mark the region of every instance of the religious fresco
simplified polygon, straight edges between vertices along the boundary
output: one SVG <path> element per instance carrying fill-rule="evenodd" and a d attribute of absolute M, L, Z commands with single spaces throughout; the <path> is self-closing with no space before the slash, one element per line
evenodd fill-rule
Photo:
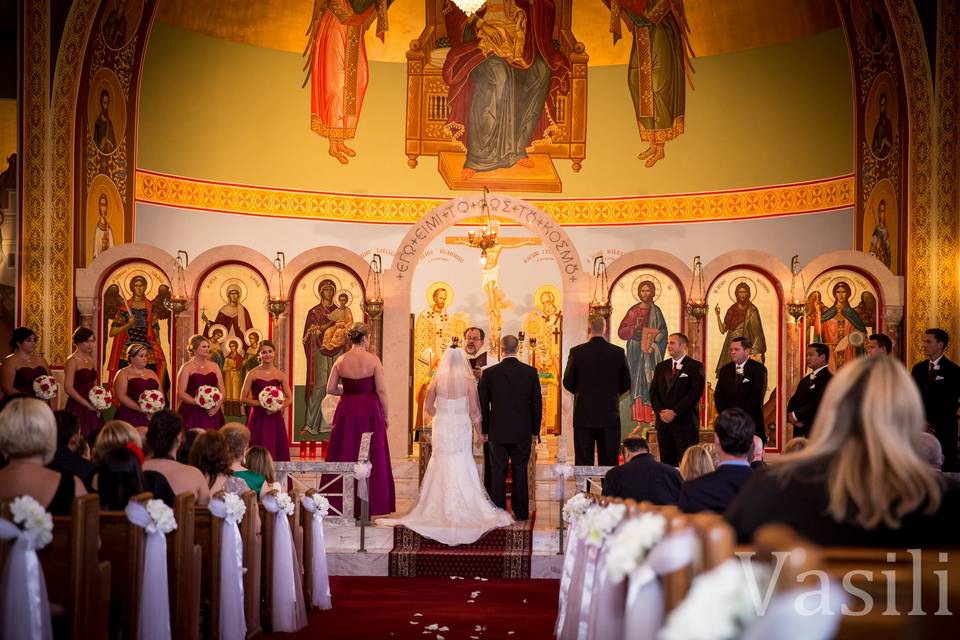
<path fill-rule="evenodd" d="M 777 447 L 777 426 L 779 419 L 776 403 L 776 388 L 779 380 L 780 340 L 782 302 L 777 287 L 770 278 L 761 272 L 746 268 L 737 268 L 723 274 L 710 285 L 706 301 L 710 308 L 710 314 L 704 319 L 706 336 L 706 357 L 704 363 L 707 385 L 707 426 L 711 427 L 716 416 L 713 404 L 713 394 L 719 369 L 730 361 L 729 350 L 730 342 L 737 337 L 747 337 L 753 344 L 751 357 L 765 365 L 768 373 L 768 385 L 764 395 L 764 413 L 768 438 L 767 447 Z"/>
<path fill-rule="evenodd" d="M 102 174 L 95 177 L 87 193 L 86 214 L 86 235 L 88 241 L 84 249 L 85 257 L 87 264 L 102 253 L 123 241 L 123 205 L 121 197 L 114 183 Z"/>
<path fill-rule="evenodd" d="M 866 251 L 878 259 L 894 273 L 899 272 L 900 268 L 898 251 L 900 236 L 900 218 L 898 210 L 898 200 L 893 183 L 888 179 L 883 179 L 875 185 L 866 202 L 861 231 L 865 242 L 867 242 Z"/>
<path fill-rule="evenodd" d="M 87 108 L 87 116 L 90 135 L 94 146 L 103 154 L 108 155 L 115 153 L 125 137 L 127 120 L 125 94 L 116 75 L 109 68 L 101 68 L 91 80 Z"/>
<path fill-rule="evenodd" d="M 338 397 L 326 395 L 326 386 L 334 361 L 346 351 L 349 342 L 346 335 L 351 323 L 365 321 L 362 305 L 364 298 L 362 283 L 353 272 L 333 263 L 315 267 L 299 280 L 293 293 L 292 306 L 293 322 L 291 336 L 292 385 L 294 390 L 294 441 L 328 439 L 333 413 Z"/>
<path fill-rule="evenodd" d="M 625 433 L 637 426 L 648 427 L 655 425 L 655 416 L 650 401 L 649 391 L 656 365 L 666 358 L 666 344 L 669 333 L 682 332 L 683 296 L 672 274 L 647 266 L 639 266 L 624 273 L 611 287 L 609 299 L 612 309 L 609 325 L 610 342 L 625 348 L 632 383 L 631 391 L 620 400 L 621 426 Z"/>
<path fill-rule="evenodd" d="M 805 344 L 812 342 L 821 342 L 827 345 L 830 353 L 828 363 L 831 371 L 835 372 L 854 359 L 865 354 L 868 335 L 878 331 L 879 322 L 878 293 L 874 284 L 860 273 L 849 269 L 832 269 L 818 276 L 808 288 L 805 324 L 806 329 Z"/>
<path fill-rule="evenodd" d="M 561 381 L 561 359 L 563 328 L 563 319 L 561 293 L 558 287 L 551 284 L 543 284 L 533 291 L 533 300 L 536 308 L 524 314 L 522 323 L 523 343 L 526 347 L 526 353 L 520 352 L 519 357 L 536 368 L 540 378 L 543 401 L 541 433 L 547 435 L 560 435 Z"/>
<path fill-rule="evenodd" d="M 101 31 L 102 37 L 107 46 L 112 49 L 120 49 L 126 46 L 136 33 L 143 10 L 143 0 L 108 0 L 105 4 L 104 18 L 101 24 Z"/>
<path fill-rule="evenodd" d="M 638 157 L 648 169 L 665 158 L 664 144 L 684 133 L 685 125 L 686 84 L 693 88 L 691 59 L 694 55 L 689 40 L 690 29 L 682 0 L 602 0 L 611 11 L 611 28 L 614 44 L 622 37 L 621 21 L 633 35 L 628 68 L 627 84 L 632 100 L 641 140 L 650 145 Z"/>
<path fill-rule="evenodd" d="M 196 302 L 197 313 L 195 330 L 209 339 L 211 346 L 211 359 L 220 367 L 225 384 L 224 413 L 242 422 L 244 413 L 240 400 L 240 389 L 248 360 L 255 357 L 255 352 L 250 352 L 251 347 L 255 348 L 260 339 L 269 338 L 272 325 L 265 305 L 268 294 L 266 282 L 261 274 L 248 266 L 240 264 L 224 264 L 208 272 L 199 284 Z"/>
<path fill-rule="evenodd" d="M 102 349 L 100 376 L 103 381 L 111 383 L 117 371 L 127 365 L 125 351 L 131 343 L 142 343 L 148 346 L 148 367 L 157 373 L 163 393 L 169 398 L 172 377 L 170 313 L 163 304 L 170 297 L 170 284 L 164 273 L 150 263 L 137 261 L 124 264 L 116 269 L 105 279 L 101 296 L 101 323 L 97 337 Z"/>

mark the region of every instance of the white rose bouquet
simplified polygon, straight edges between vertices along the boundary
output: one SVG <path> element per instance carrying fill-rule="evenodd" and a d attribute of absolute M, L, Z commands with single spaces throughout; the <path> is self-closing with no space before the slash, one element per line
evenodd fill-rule
<path fill-rule="evenodd" d="M 650 551 L 663 539 L 666 529 L 666 519 L 658 513 L 647 512 L 627 521 L 613 535 L 610 540 L 606 563 L 608 574 L 613 582 L 618 583 L 642 565 Z"/>
<path fill-rule="evenodd" d="M 58 390 L 58 384 L 53 376 L 47 375 L 41 375 L 34 379 L 32 386 L 35 397 L 42 400 L 48 401 L 53 399 L 57 396 Z"/>
<path fill-rule="evenodd" d="M 107 410 L 111 405 L 113 401 L 113 397 L 112 392 L 102 386 L 99 385 L 92 387 L 88 394 L 88 399 L 95 410 L 100 411 Z"/>
<path fill-rule="evenodd" d="M 624 504 L 610 504 L 605 507 L 595 505 L 588 509 L 587 513 L 577 522 L 576 534 L 589 545 L 598 547 L 603 545 L 605 540 L 621 521 L 627 509 Z"/>
<path fill-rule="evenodd" d="M 208 411 L 214 408 L 220 401 L 222 396 L 219 388 L 209 385 L 203 385 L 198 388 L 195 398 L 196 404 L 203 409 Z"/>
<path fill-rule="evenodd" d="M 152 499 L 147 502 L 145 507 L 147 512 L 153 521 L 152 525 L 148 526 L 146 530 L 150 533 L 159 532 L 165 535 L 176 529 L 177 525 L 173 510 L 159 499 Z"/>
<path fill-rule="evenodd" d="M 163 393 L 158 390 L 146 390 L 139 396 L 138 403 L 140 409 L 144 414 L 151 415 L 164 408 L 165 404 L 165 399 Z"/>
<path fill-rule="evenodd" d="M 10 510 L 14 523 L 24 531 L 32 541 L 35 550 L 40 550 L 52 541 L 53 522 L 52 517 L 32 496 L 21 496 L 14 499 L 10 505 Z"/>
<path fill-rule="evenodd" d="M 592 500 L 589 499 L 585 493 L 578 493 L 567 500 L 562 509 L 562 514 L 565 522 L 571 527 L 575 525 L 577 520 L 586 513 L 590 506 L 594 504 Z"/>
<path fill-rule="evenodd" d="M 284 395 L 281 389 L 273 384 L 264 388 L 258 395 L 258 400 L 261 406 L 269 413 L 274 413 L 279 411 L 285 399 Z"/>
<path fill-rule="evenodd" d="M 314 493 L 311 497 L 316 508 L 315 512 L 320 514 L 321 518 L 325 516 L 329 513 L 330 507 L 329 501 L 326 497 L 319 493 Z"/>
<path fill-rule="evenodd" d="M 246 506 L 242 499 L 238 495 L 231 493 L 225 493 L 223 500 L 226 514 L 224 519 L 228 522 L 238 524 L 241 522 L 245 514 Z"/>
<path fill-rule="evenodd" d="M 281 492 L 277 492 L 275 498 L 279 511 L 288 516 L 292 516 L 295 510 L 295 506 L 289 494 Z"/>

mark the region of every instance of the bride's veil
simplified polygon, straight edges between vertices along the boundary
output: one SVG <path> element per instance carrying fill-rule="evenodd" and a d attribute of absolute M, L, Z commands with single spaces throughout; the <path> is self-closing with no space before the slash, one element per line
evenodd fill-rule
<path fill-rule="evenodd" d="M 435 389 L 437 397 L 448 399 L 455 399 L 467 396 L 469 392 L 475 390 L 476 383 L 463 350 L 455 346 L 451 346 L 445 350 L 434 377 L 436 385 Z"/>

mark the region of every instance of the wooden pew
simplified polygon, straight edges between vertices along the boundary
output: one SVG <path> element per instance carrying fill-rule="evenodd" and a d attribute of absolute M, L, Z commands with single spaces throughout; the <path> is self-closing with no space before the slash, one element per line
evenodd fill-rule
<path fill-rule="evenodd" d="M 74 640 L 91 639 L 104 640 L 107 635 L 110 595 L 111 567 L 110 562 L 100 562 L 98 551 L 99 503 L 97 495 L 85 495 L 73 500 L 70 517 L 58 516 L 53 518 L 53 540 L 38 555 L 44 574 L 56 637 L 66 637 Z M 5 567 L 9 544 L 0 542 L 0 571 Z M 10 519 L 9 504 L 12 500 L 2 500 L 0 504 L 0 517 Z"/>
<path fill-rule="evenodd" d="M 202 549 L 195 539 L 195 496 L 191 493 L 183 493 L 176 497 L 174 512 L 177 523 L 177 529 L 170 533 L 167 538 L 168 560 L 168 576 L 170 596 L 171 630 L 174 638 L 186 640 L 199 640 L 200 608 Z"/>
<path fill-rule="evenodd" d="M 100 552 L 112 565 L 110 612 L 111 635 L 129 638 L 137 638 L 139 629 L 139 607 L 143 574 L 143 565 L 146 537 L 145 530 L 128 521 L 125 511 L 101 511 L 100 516 Z M 142 493 L 132 497 L 131 501 L 145 503 L 153 497 L 151 493 Z"/>
<path fill-rule="evenodd" d="M 301 534 L 300 536 L 302 543 L 301 564 L 303 572 L 303 590 L 306 607 L 308 611 L 312 608 L 313 562 L 312 535 L 314 523 L 313 515 L 310 511 L 303 509 L 298 500 L 300 530 Z M 317 491 L 313 489 L 308 489 L 305 495 L 311 498 Z"/>
<path fill-rule="evenodd" d="M 194 508 L 194 542 L 200 547 L 203 560 L 201 570 L 201 594 L 203 599 L 209 603 L 209 611 L 205 623 L 205 638 L 219 639 L 220 613 L 219 609 L 222 531 L 222 520 L 214 517 L 205 506 Z M 244 607 L 248 637 L 252 637 L 262 632 L 260 622 L 260 585 L 261 565 L 259 536 L 257 532 L 257 496 L 252 490 L 241 496 L 246 506 L 246 513 L 239 527 L 243 546 L 244 586 Z"/>

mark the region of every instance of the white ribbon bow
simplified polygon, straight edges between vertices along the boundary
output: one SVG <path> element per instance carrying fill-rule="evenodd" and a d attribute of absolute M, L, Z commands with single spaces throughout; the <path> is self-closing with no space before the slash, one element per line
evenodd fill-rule
<path fill-rule="evenodd" d="M 220 637 L 226 640 L 244 640 L 246 632 L 244 601 L 242 543 L 238 523 L 231 518 L 227 518 L 228 513 L 224 501 L 212 498 L 208 505 L 208 509 L 214 517 L 224 520 L 222 528 L 220 591 L 220 618 L 219 627 Z"/>
<path fill-rule="evenodd" d="M 693 563 L 698 550 L 697 539 L 692 529 L 686 529 L 668 535 L 650 551 L 645 562 L 634 571 L 629 578 L 626 605 L 626 614 L 624 623 L 625 639 L 629 636 L 630 640 L 652 640 L 661 627 L 664 619 L 664 595 L 657 577 L 677 571 Z"/>
<path fill-rule="evenodd" d="M 372 463 L 368 462 L 356 462 L 353 469 L 358 483 L 357 495 L 362 500 L 368 500 L 369 494 L 368 487 L 368 483 L 372 470 Z"/>
<path fill-rule="evenodd" d="M 311 528 L 312 562 L 311 606 L 323 610 L 328 610 L 332 608 L 331 592 L 329 582 L 329 576 L 324 537 L 323 520 L 324 514 L 319 511 L 316 504 L 311 496 L 302 496 L 301 501 L 302 507 L 312 514 L 313 524 Z"/>
<path fill-rule="evenodd" d="M 574 470 L 572 465 L 564 463 L 558 463 L 553 466 L 553 473 L 557 480 L 554 491 L 554 498 L 558 500 L 562 499 L 565 495 L 566 480 L 573 476 Z"/>
<path fill-rule="evenodd" d="M 43 574 L 36 551 L 34 536 L 29 532 L 21 529 L 11 521 L 0 518 L 0 540 L 15 540 L 9 554 L 0 582 L 0 598 L 2 598 L 2 626 L 0 626 L 0 638 L 28 638 L 32 640 L 49 640 L 53 637 L 52 626 L 46 587 Z"/>
<path fill-rule="evenodd" d="M 144 640 L 169 640 L 171 636 L 167 565 L 167 552 L 166 535 L 156 528 L 154 521 L 143 504 L 136 501 L 129 501 L 125 509 L 125 513 L 128 520 L 135 525 L 146 530 L 147 534 L 144 557 L 143 578 L 139 607 L 139 639 Z"/>
<path fill-rule="evenodd" d="M 269 493 L 263 499 L 264 508 L 275 515 L 274 547 L 272 581 L 272 628 L 274 632 L 296 632 L 306 626 L 306 613 L 303 601 L 300 572 L 297 565 L 290 526 L 288 517 L 279 504 L 275 493 Z"/>

